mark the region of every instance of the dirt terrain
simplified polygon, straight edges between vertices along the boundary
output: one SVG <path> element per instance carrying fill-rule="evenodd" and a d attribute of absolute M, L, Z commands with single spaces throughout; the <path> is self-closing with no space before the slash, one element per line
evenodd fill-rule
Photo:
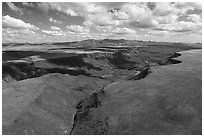
<path fill-rule="evenodd" d="M 200 48 L 179 43 L 165 43 L 166 45 L 159 43 L 119 40 L 106 40 L 101 41 L 91 40 L 79 42 L 65 43 L 54 43 L 51 45 L 19 45 L 15 47 L 11 44 L 3 47 L 2 80 L 2 120 L 3 134 L 62 134 L 147 134 L 202 134 L 202 119 L 202 95 L 202 62 L 201 58 L 202 53 Z"/>

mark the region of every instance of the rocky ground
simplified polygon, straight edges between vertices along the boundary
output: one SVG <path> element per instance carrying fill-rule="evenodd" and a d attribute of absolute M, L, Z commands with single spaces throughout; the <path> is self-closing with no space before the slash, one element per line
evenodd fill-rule
<path fill-rule="evenodd" d="M 96 41 L 95 40 L 69 43 L 55 43 L 52 45 L 18 45 L 15 49 L 13 45 L 7 45 L 3 47 L 2 80 L 2 116 L 3 134 L 202 134 L 201 129 L 202 108 L 201 106 L 202 100 L 201 96 L 202 70 L 201 51 L 199 47 L 187 46 L 185 44 L 169 43 L 165 45 L 139 42 L 122 40 L 108 40 Z"/>

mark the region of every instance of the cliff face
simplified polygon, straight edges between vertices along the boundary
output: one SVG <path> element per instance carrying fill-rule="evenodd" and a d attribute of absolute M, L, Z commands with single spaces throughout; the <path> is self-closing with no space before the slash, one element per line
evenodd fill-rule
<path fill-rule="evenodd" d="M 141 72 L 145 71 L 145 68 L 149 68 L 150 66 L 159 65 L 163 65 L 181 63 L 181 62 L 172 58 L 179 56 L 181 54 L 171 52 L 165 53 L 154 52 L 151 47 L 146 47 L 142 48 L 129 48 L 125 50 L 117 50 L 113 52 L 103 52 L 105 51 L 89 53 L 77 54 L 70 55 L 70 54 L 55 55 L 56 53 L 52 57 L 50 52 L 47 58 L 42 58 L 46 55 L 45 53 L 41 54 L 37 56 L 31 53 L 32 56 L 28 56 L 17 60 L 13 60 L 4 62 L 2 67 L 3 69 L 3 73 L 2 77 L 4 82 L 24 80 L 25 79 L 39 77 L 46 74 L 53 73 L 69 74 L 75 76 L 79 75 L 83 75 L 91 77 L 99 77 L 103 78 L 107 75 L 112 75 L 110 79 L 112 80 L 117 79 L 123 79 L 133 74 L 135 75 L 137 71 Z M 138 77 L 143 73 L 140 73 Z"/>
<path fill-rule="evenodd" d="M 91 75 L 89 74 L 84 70 L 82 69 L 78 69 L 54 68 L 40 68 L 36 67 L 31 64 L 27 62 L 28 63 L 7 63 L 3 64 L 3 73 L 2 78 L 3 82 L 18 81 L 26 79 L 34 78 L 39 77 L 43 75 L 55 73 L 68 74 L 76 76 L 79 75 L 83 75 L 87 76 Z"/>
<path fill-rule="evenodd" d="M 84 57 L 92 59 L 98 59 L 109 58 L 113 57 L 114 53 L 115 52 L 95 52 L 97 53 L 85 54 Z"/>

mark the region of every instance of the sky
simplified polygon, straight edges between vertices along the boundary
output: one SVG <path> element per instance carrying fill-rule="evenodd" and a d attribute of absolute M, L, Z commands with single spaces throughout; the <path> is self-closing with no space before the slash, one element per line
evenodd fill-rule
<path fill-rule="evenodd" d="M 138 40 L 153 41 L 176 42 L 187 42 L 193 43 L 202 42 L 202 3 L 190 2 L 149 2 L 125 3 L 127 2 L 96 2 L 98 3 L 90 2 L 91 3 L 55 2 L 2 2 L 2 42 L 5 43 L 21 42 L 32 43 L 57 42 L 66 42 L 83 40 L 88 39 L 123 39 Z"/>

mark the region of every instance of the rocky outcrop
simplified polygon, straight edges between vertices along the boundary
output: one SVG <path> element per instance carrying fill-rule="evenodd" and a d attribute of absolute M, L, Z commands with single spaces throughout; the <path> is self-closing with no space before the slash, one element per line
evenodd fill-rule
<path fill-rule="evenodd" d="M 4 82 L 8 82 L 13 80 L 18 81 L 31 78 L 39 77 L 46 74 L 54 73 L 69 74 L 75 76 L 81 75 L 90 76 L 90 74 L 85 71 L 87 70 L 81 69 L 77 69 L 59 68 L 41 68 L 35 67 L 31 64 L 27 63 L 22 62 L 24 63 L 4 63 L 2 66 L 3 73 L 2 78 Z"/>
<path fill-rule="evenodd" d="M 98 53 L 84 54 L 84 57 L 92 59 L 97 59 L 95 60 L 99 59 L 112 58 L 114 53 L 115 52 L 98 52 Z"/>
<path fill-rule="evenodd" d="M 109 119 L 107 116 L 106 118 L 102 117 L 101 118 L 99 114 L 97 117 L 93 117 L 93 116 L 92 112 L 99 107 L 100 107 L 100 103 L 101 97 L 105 97 L 104 87 L 95 92 L 90 96 L 87 98 L 83 100 L 76 106 L 77 110 L 74 118 L 74 122 L 72 130 L 70 133 L 71 134 L 76 134 L 81 135 L 85 134 L 90 135 L 107 135 L 109 132 Z"/>
<path fill-rule="evenodd" d="M 139 80 L 146 77 L 150 72 L 151 74 L 150 67 L 146 67 L 144 68 L 140 71 L 136 71 L 136 73 L 134 75 L 127 78 L 129 80 Z"/>
<path fill-rule="evenodd" d="M 159 65 L 164 65 L 173 64 L 177 64 L 182 63 L 182 61 L 175 59 L 173 59 L 182 55 L 179 53 L 174 53 L 159 63 Z"/>
<path fill-rule="evenodd" d="M 130 61 L 129 61 L 125 55 L 120 51 L 116 52 L 115 52 L 112 58 L 108 58 L 109 62 L 115 66 L 116 68 L 121 69 L 128 69 L 133 67 L 135 63 L 136 62 Z"/>

